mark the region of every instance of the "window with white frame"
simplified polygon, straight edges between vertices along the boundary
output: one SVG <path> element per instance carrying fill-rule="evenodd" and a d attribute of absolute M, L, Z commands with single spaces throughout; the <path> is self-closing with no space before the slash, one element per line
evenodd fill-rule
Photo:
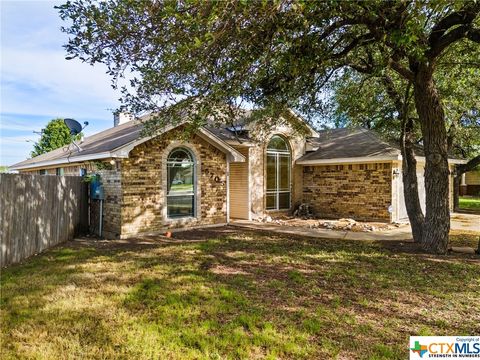
<path fill-rule="evenodd" d="M 282 136 L 274 135 L 271 139 L 267 146 L 266 163 L 266 210 L 281 210 L 290 208 L 290 198 L 291 154 L 290 149 L 286 141 Z"/>
<path fill-rule="evenodd" d="M 191 217 L 195 216 L 195 191 L 196 187 L 195 170 L 196 165 L 193 154 L 186 148 L 180 147 L 172 150 L 167 159 L 167 218 L 174 218 Z"/>

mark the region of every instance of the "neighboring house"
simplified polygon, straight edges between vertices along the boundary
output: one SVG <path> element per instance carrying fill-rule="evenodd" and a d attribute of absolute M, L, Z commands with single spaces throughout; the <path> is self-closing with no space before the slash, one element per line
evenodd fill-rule
<path fill-rule="evenodd" d="M 23 173 L 75 175 L 94 172 L 100 173 L 105 190 L 105 201 L 103 227 L 106 236 L 123 238 L 139 234 L 157 233 L 173 227 L 209 226 L 228 223 L 232 219 L 252 219 L 269 214 L 289 213 L 301 203 L 308 203 L 319 217 L 348 217 L 363 220 L 400 221 L 407 219 L 402 188 L 400 149 L 381 140 L 375 132 L 363 129 L 339 129 L 317 132 L 292 112 L 284 115 L 280 125 L 265 132 L 257 123 L 244 124 L 241 120 L 233 127 L 218 128 L 211 126 L 203 127 L 184 140 L 184 125 L 169 128 L 157 135 L 145 137 L 141 133 L 143 125 L 139 122 L 121 114 L 116 118 L 114 127 L 84 139 L 79 152 L 72 147 L 55 150 L 10 167 Z M 423 184 L 423 170 L 424 158 L 418 157 L 419 184 Z M 111 165 L 111 170 L 97 170 L 95 161 Z M 305 128 L 306 136 L 293 130 L 299 124 Z M 424 187 L 420 185 L 420 197 L 424 203 Z"/>
<path fill-rule="evenodd" d="M 480 196 L 480 170 L 473 170 L 475 171 L 470 171 L 463 174 L 462 175 L 460 187 L 460 195 Z"/>

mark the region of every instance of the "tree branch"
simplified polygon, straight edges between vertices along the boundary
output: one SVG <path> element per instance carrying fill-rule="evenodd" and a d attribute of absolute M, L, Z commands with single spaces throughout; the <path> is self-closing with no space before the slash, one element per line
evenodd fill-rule
<path fill-rule="evenodd" d="M 479 2 L 475 3 L 468 3 L 465 7 L 458 11 L 452 13 L 448 15 L 442 19 L 433 27 L 428 40 L 429 44 L 431 48 L 435 47 L 440 38 L 444 36 L 447 31 L 454 26 L 459 25 L 471 24 L 480 11 L 480 3 Z"/>
<path fill-rule="evenodd" d="M 336 59 L 341 58 L 357 47 L 359 45 L 363 45 L 368 43 L 374 40 L 374 36 L 372 34 L 368 33 L 360 36 L 354 39 L 346 46 L 345 46 L 343 50 L 338 53 L 333 53 L 331 57 L 332 59 Z"/>
<path fill-rule="evenodd" d="M 455 42 L 461 39 L 466 37 L 466 36 L 469 31 L 469 25 L 462 25 L 450 31 L 438 39 L 432 47 L 426 53 L 427 57 L 431 59 L 435 59 L 444 50 L 450 45 Z"/>
<path fill-rule="evenodd" d="M 479 165 L 480 165 L 480 154 L 469 161 L 465 164 L 459 165 L 457 166 L 456 171 L 457 176 L 461 175 L 466 172 L 470 171 L 474 169 Z"/>
<path fill-rule="evenodd" d="M 470 29 L 467 34 L 467 38 L 472 41 L 478 43 L 480 43 L 480 29 Z"/>
<path fill-rule="evenodd" d="M 389 64 L 390 67 L 400 75 L 410 81 L 413 81 L 414 79 L 414 73 L 408 69 L 404 67 L 399 63 L 396 61 L 392 59 L 390 59 L 388 64 Z"/>
<path fill-rule="evenodd" d="M 428 41 L 430 48 L 426 53 L 427 57 L 430 59 L 435 59 L 446 48 L 451 44 L 463 38 L 467 37 L 473 41 L 480 42 L 480 33 L 476 30 L 472 30 L 471 27 L 473 22 L 480 12 L 480 2 L 469 2 L 465 7 L 458 11 L 448 15 L 438 22 L 433 28 L 430 34 Z"/>
<path fill-rule="evenodd" d="M 395 88 L 395 86 L 393 81 L 388 75 L 384 75 L 380 78 L 385 87 L 387 93 L 392 100 L 394 102 L 398 112 L 399 112 L 399 117 L 404 118 L 403 113 L 404 105 L 402 100 L 399 94 Z"/>

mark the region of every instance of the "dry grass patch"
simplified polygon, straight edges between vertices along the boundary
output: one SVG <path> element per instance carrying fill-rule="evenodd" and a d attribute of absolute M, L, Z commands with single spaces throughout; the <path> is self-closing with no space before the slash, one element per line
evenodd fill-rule
<path fill-rule="evenodd" d="M 273 358 L 293 359 L 327 358 L 404 359 L 408 355 L 408 335 L 470 335 L 479 333 L 480 260 L 472 256 L 452 256 L 436 257 L 413 253 L 416 245 L 396 242 L 356 242 L 314 239 L 225 228 L 220 230 L 177 234 L 186 241 L 166 242 L 153 238 L 140 241 L 77 241 L 52 250 L 25 263 L 1 272 L 1 315 L 2 359 L 28 358 L 43 359 L 62 358 L 141 359 L 164 358 L 174 359 Z"/>

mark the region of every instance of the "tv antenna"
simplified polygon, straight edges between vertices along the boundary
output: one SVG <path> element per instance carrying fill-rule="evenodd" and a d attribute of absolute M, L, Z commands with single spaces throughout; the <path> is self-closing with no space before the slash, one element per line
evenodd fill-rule
<path fill-rule="evenodd" d="M 72 141 L 73 145 L 77 148 L 78 152 L 82 150 L 79 145 L 75 142 L 75 136 L 81 133 L 83 129 L 87 127 L 89 123 L 86 121 L 82 124 L 84 124 L 83 128 L 82 126 L 79 122 L 73 119 L 69 118 L 65 118 L 64 121 L 65 125 L 69 128 L 70 132 L 70 134 L 72 137 Z"/>

